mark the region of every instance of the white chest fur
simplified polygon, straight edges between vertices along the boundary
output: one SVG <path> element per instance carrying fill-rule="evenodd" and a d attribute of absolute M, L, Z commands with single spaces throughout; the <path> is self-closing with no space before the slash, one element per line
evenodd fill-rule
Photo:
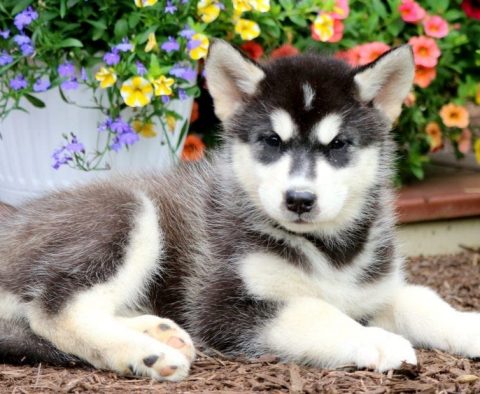
<path fill-rule="evenodd" d="M 276 255 L 269 253 L 251 253 L 239 261 L 239 271 L 249 292 L 256 297 L 273 301 L 288 301 L 298 297 L 312 297 L 319 298 L 333 305 L 348 315 L 355 319 L 361 318 L 373 314 L 389 302 L 396 289 L 403 283 L 403 276 L 398 268 L 392 274 L 372 283 L 361 283 L 358 279 L 362 270 L 371 263 L 373 257 L 371 252 L 366 248 L 347 268 L 338 269 L 329 264 L 325 257 L 310 244 L 302 245 L 302 249 L 312 265 L 312 270 L 308 271 L 291 263 Z"/>

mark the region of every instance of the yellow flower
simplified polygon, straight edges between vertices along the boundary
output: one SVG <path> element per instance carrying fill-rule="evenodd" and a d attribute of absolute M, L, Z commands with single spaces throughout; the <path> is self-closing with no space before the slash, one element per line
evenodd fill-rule
<path fill-rule="evenodd" d="M 201 33 L 197 33 L 192 36 L 192 41 L 197 42 L 198 42 L 198 46 L 190 50 L 189 53 L 190 57 L 194 60 L 198 60 L 206 56 L 208 52 L 209 45 L 209 41 L 207 36 Z"/>
<path fill-rule="evenodd" d="M 172 78 L 168 78 L 163 75 L 158 78 L 152 81 L 154 88 L 154 92 L 156 96 L 163 95 L 169 96 L 173 93 L 171 87 L 175 82 L 176 81 Z"/>
<path fill-rule="evenodd" d="M 151 84 L 145 79 L 139 76 L 136 76 L 129 79 L 123 83 L 120 91 L 123 99 L 128 106 L 133 107 L 142 107 L 150 103 L 153 93 L 153 89 Z"/>
<path fill-rule="evenodd" d="M 313 23 L 313 28 L 314 32 L 319 36 L 320 41 L 326 42 L 333 36 L 334 32 L 334 20 L 330 15 L 326 14 L 319 14 L 315 19 Z"/>
<path fill-rule="evenodd" d="M 270 10 L 270 0 L 250 0 L 249 2 L 254 9 L 262 13 L 267 12 Z"/>
<path fill-rule="evenodd" d="M 150 122 L 146 123 L 144 123 L 138 120 L 136 120 L 132 122 L 132 128 L 139 134 L 143 137 L 148 138 L 152 138 L 156 136 L 157 134 L 154 128 L 154 124 Z"/>
<path fill-rule="evenodd" d="M 477 87 L 475 99 L 476 104 L 479 105 L 480 105 L 480 84 L 478 84 Z"/>
<path fill-rule="evenodd" d="M 100 86 L 103 88 L 107 88 L 113 86 L 117 80 L 117 77 L 115 72 L 113 68 L 108 68 L 102 67 L 95 75 L 95 79 L 100 82 Z"/>
<path fill-rule="evenodd" d="M 166 118 L 166 120 L 167 126 L 170 132 L 174 132 L 176 124 L 176 119 L 175 117 L 171 115 L 167 115 Z"/>
<path fill-rule="evenodd" d="M 136 6 L 141 8 L 142 7 L 146 7 L 155 5 L 158 1 L 159 0 L 135 0 L 135 4 Z"/>
<path fill-rule="evenodd" d="M 158 46 L 155 35 L 154 33 L 149 33 L 147 43 L 145 47 L 145 52 L 149 52 L 153 50 L 158 51 Z"/>
<path fill-rule="evenodd" d="M 252 10 L 251 1 L 247 0 L 232 0 L 233 5 L 235 13 L 240 14 L 244 12 L 250 11 Z"/>
<path fill-rule="evenodd" d="M 252 40 L 260 35 L 260 28 L 256 22 L 244 19 L 239 19 L 235 25 L 235 32 L 240 35 L 243 40 L 248 41 Z"/>
<path fill-rule="evenodd" d="M 450 103 L 443 106 L 442 107 L 439 113 L 445 126 L 449 127 L 466 128 L 469 124 L 469 114 L 466 108 L 452 103 Z"/>
<path fill-rule="evenodd" d="M 214 21 L 218 17 L 220 13 L 220 8 L 218 4 L 215 0 L 200 0 L 197 4 L 197 14 L 201 17 L 202 21 L 206 23 L 210 23 Z"/>
<path fill-rule="evenodd" d="M 477 163 L 480 164 L 480 137 L 478 140 L 477 138 L 474 144 L 474 150 Z"/>

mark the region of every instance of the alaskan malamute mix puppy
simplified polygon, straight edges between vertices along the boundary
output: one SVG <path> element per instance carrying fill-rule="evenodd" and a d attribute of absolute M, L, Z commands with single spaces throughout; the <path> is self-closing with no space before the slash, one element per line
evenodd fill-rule
<path fill-rule="evenodd" d="M 214 42 L 206 65 L 209 89 L 214 99 L 216 112 L 225 127 L 225 146 L 209 161 L 181 166 L 167 174 L 122 179 L 58 193 L 27 204 L 7 216 L 0 230 L 0 358 L 9 362 L 44 361 L 60 364 L 80 359 L 96 367 L 127 375 L 147 376 L 160 380 L 179 380 L 186 377 L 195 352 L 190 338 L 231 355 L 273 353 L 285 360 L 325 367 L 353 364 L 382 371 L 399 367 L 403 361 L 416 364 L 414 346 L 437 348 L 470 357 L 480 357 L 480 314 L 457 312 L 427 288 L 406 284 L 402 270 L 402 260 L 396 249 L 390 184 L 393 148 L 390 130 L 411 87 L 414 71 L 411 49 L 405 46 L 394 49 L 365 67 L 353 68 L 338 60 L 310 55 L 286 58 L 261 66 L 249 62 L 225 42 Z"/>

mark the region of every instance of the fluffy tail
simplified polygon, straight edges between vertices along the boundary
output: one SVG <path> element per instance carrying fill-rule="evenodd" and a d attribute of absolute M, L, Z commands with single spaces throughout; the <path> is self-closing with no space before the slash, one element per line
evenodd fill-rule
<path fill-rule="evenodd" d="M 49 342 L 33 333 L 26 322 L 22 321 L 0 320 L 0 363 L 23 364 L 36 364 L 40 362 L 58 366 L 66 366 L 87 364 L 74 356 L 64 353 L 57 349 Z"/>

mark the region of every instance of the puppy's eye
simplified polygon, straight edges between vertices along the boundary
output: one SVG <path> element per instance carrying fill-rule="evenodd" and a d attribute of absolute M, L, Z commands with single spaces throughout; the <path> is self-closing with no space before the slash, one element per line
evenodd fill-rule
<path fill-rule="evenodd" d="M 331 143 L 330 141 L 329 148 L 332 149 L 336 149 L 336 150 L 344 148 L 347 144 L 347 142 L 339 139 L 337 138 L 335 138 Z"/>
<path fill-rule="evenodd" d="M 280 146 L 282 141 L 281 141 L 280 137 L 276 134 L 270 134 L 272 135 L 265 136 L 263 139 L 264 143 L 269 146 L 272 147 L 278 147 Z"/>

